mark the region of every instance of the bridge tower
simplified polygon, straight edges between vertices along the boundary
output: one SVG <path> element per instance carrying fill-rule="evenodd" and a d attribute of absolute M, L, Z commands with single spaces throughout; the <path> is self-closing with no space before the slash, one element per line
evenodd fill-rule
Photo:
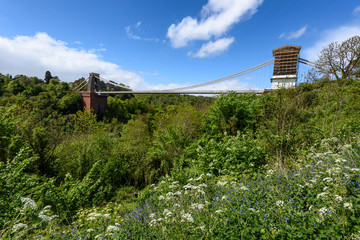
<path fill-rule="evenodd" d="M 97 94 L 96 91 L 100 91 L 100 74 L 96 73 L 90 73 L 89 75 L 88 90 L 86 91 L 80 92 L 82 103 L 84 107 L 85 105 L 87 112 L 92 112 L 96 114 L 101 114 L 105 113 L 107 106 L 107 96 Z"/>
<path fill-rule="evenodd" d="M 298 59 L 301 48 L 301 46 L 291 45 L 285 45 L 280 47 L 273 50 L 273 55 L 275 58 L 273 76 L 271 79 L 272 89 L 278 89 L 283 87 L 288 88 L 296 87 L 297 83 L 298 65 Z"/>

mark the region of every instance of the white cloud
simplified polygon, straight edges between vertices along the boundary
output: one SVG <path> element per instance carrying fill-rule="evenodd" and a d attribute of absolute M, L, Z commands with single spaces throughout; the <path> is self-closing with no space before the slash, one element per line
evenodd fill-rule
<path fill-rule="evenodd" d="M 184 18 L 180 23 L 171 25 L 168 29 L 167 36 L 170 40 L 173 47 L 176 48 L 187 46 L 189 42 L 196 40 L 209 40 L 213 37 L 219 38 L 228 31 L 232 25 L 247 17 L 251 16 L 256 12 L 258 7 L 262 4 L 263 0 L 209 0 L 207 4 L 203 6 L 201 13 L 201 18 L 197 19 L 189 16 Z"/>
<path fill-rule="evenodd" d="M 312 61 L 316 61 L 318 59 L 318 55 L 324 47 L 328 46 L 331 42 L 342 42 L 353 36 L 358 35 L 360 35 L 360 27 L 356 25 L 350 25 L 346 26 L 343 26 L 333 29 L 325 31 L 320 35 L 324 36 L 322 37 L 312 46 L 304 49 L 303 53 L 305 58 Z"/>
<path fill-rule="evenodd" d="M 94 50 L 85 50 L 67 47 L 67 43 L 55 39 L 51 37 L 46 33 L 38 33 L 34 36 L 18 36 L 11 39 L 0 36 L 0 73 L 16 75 L 17 74 L 24 74 L 30 76 L 36 76 L 42 79 L 47 70 L 51 71 L 53 75 L 57 75 L 62 81 L 73 81 L 81 77 L 87 77 L 90 72 L 98 72 L 106 79 L 112 80 L 123 83 L 137 89 L 151 88 L 137 73 L 121 69 L 119 65 L 102 60 L 100 55 Z"/>
<path fill-rule="evenodd" d="M 189 54 L 192 55 L 193 57 L 202 58 L 208 57 L 210 56 L 214 56 L 219 54 L 227 50 L 234 41 L 235 40 L 234 37 L 230 37 L 232 38 L 222 38 L 215 41 L 216 42 L 210 41 L 205 44 L 203 44 L 199 51 L 195 54 Z"/>
<path fill-rule="evenodd" d="M 298 30 L 293 32 L 287 33 L 282 33 L 279 37 L 280 39 L 285 38 L 288 40 L 295 39 L 296 39 L 302 36 L 306 33 L 307 27 L 307 25 L 306 25 L 302 27 Z"/>
<path fill-rule="evenodd" d="M 127 35 L 129 39 L 137 40 L 152 41 L 159 42 L 159 39 L 155 38 L 144 38 L 137 35 L 133 33 L 133 29 L 139 29 L 139 28 L 143 22 L 140 21 L 135 24 L 136 25 L 131 26 L 131 25 L 125 27 L 125 30 Z"/>
<path fill-rule="evenodd" d="M 360 6 L 356 7 L 353 11 L 354 16 L 355 15 L 359 15 L 360 13 Z"/>

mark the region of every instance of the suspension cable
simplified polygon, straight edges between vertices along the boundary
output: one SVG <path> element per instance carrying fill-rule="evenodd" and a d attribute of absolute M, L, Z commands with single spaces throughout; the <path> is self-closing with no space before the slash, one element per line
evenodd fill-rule
<path fill-rule="evenodd" d="M 253 67 L 237 73 L 221 78 L 203 83 L 199 84 L 193 85 L 186 87 L 177 88 L 164 90 L 162 91 L 179 91 L 202 87 L 218 83 L 235 78 L 245 74 L 249 73 L 267 66 L 273 64 L 274 60 L 275 59 L 272 59 L 263 63 Z"/>

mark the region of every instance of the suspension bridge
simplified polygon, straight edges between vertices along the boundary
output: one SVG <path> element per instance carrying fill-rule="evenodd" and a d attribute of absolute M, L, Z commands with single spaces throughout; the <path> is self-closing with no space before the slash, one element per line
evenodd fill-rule
<path fill-rule="evenodd" d="M 79 90 L 83 88 L 87 85 L 87 91 L 80 92 L 83 104 L 87 109 L 88 111 L 92 111 L 95 113 L 104 113 L 107 106 L 107 96 L 115 94 L 219 94 L 226 93 L 230 91 L 240 93 L 253 93 L 260 94 L 275 90 L 283 87 L 288 88 L 297 86 L 299 64 L 303 64 L 312 67 L 316 67 L 315 63 L 299 57 L 301 47 L 293 45 L 286 45 L 272 50 L 274 58 L 255 66 L 239 72 L 220 78 L 211 81 L 184 87 L 161 90 L 139 90 L 133 91 L 129 90 L 119 91 L 103 91 L 101 88 L 101 81 L 107 84 L 116 87 L 126 88 L 126 86 L 122 84 L 118 84 L 113 81 L 104 79 L 97 73 L 90 73 L 88 78 L 79 83 L 75 89 Z M 231 80 L 248 74 L 269 66 L 274 64 L 273 75 L 270 80 L 271 82 L 271 89 L 256 90 L 248 89 L 218 90 L 198 90 L 201 88 Z"/>

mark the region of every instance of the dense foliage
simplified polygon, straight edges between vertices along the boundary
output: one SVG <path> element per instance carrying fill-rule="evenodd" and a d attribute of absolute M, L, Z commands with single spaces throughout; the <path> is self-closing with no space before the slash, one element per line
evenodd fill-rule
<path fill-rule="evenodd" d="M 51 76 L 50 72 L 45 74 L 45 81 L 35 77 L 0 75 L 0 237 L 18 239 L 37 237 L 48 238 L 104 237 L 125 238 L 195 239 L 206 238 L 266 239 L 275 238 L 329 238 L 336 232 L 339 238 L 357 236 L 359 227 L 359 184 L 360 81 L 356 79 L 330 81 L 323 79 L 313 83 L 304 83 L 294 89 L 282 89 L 263 95 L 231 93 L 214 97 L 170 95 L 121 95 L 108 98 L 108 111 L 100 117 L 84 111 L 78 92 L 69 84 Z"/>

